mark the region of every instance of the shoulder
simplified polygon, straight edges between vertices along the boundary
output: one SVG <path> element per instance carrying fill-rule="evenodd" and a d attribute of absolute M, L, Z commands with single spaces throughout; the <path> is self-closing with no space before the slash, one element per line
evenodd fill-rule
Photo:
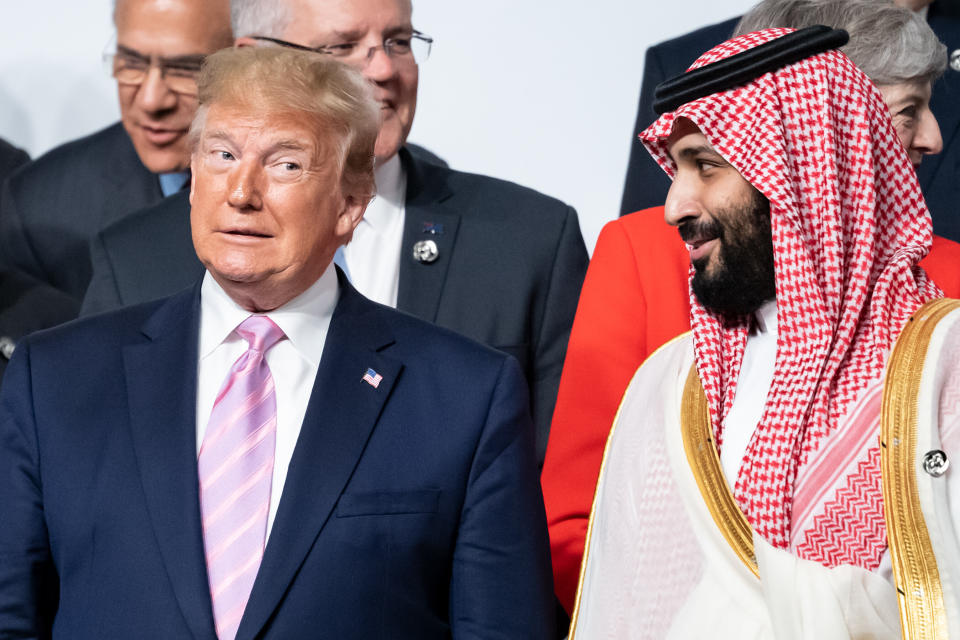
<path fill-rule="evenodd" d="M 700 54 L 730 38 L 740 18 L 740 16 L 706 26 L 672 39 L 664 41 L 650 47 L 649 52 L 664 56 L 675 54 L 691 60 L 696 59 Z"/>
<path fill-rule="evenodd" d="M 115 366 L 125 345 L 141 342 L 145 339 L 142 329 L 150 319 L 166 301 L 158 300 L 76 320 L 29 335 L 17 347 L 18 352 L 24 344 L 29 347 L 33 361 L 40 366 L 48 366 L 47 370 L 60 371 L 83 369 L 93 372 L 105 367 L 109 369 Z"/>
<path fill-rule="evenodd" d="M 113 157 L 121 150 L 128 148 L 132 151 L 132 146 L 121 124 L 117 123 L 90 135 L 66 143 L 49 151 L 24 167 L 10 178 L 11 188 L 31 185 L 36 182 L 49 184 L 50 180 L 54 178 L 59 181 L 69 177 L 90 175 L 94 167 L 101 167 L 106 159 Z"/>
<path fill-rule="evenodd" d="M 407 200 L 409 204 L 434 197 L 441 202 L 448 202 L 454 205 L 459 213 L 467 215 L 482 215 L 486 219 L 506 219 L 515 217 L 517 211 L 544 218 L 562 220 L 569 215 L 576 215 L 571 207 L 558 199 L 509 181 L 478 174 L 454 170 L 447 167 L 418 160 L 408 153 L 405 164 L 408 168 L 408 187 Z"/>
<path fill-rule="evenodd" d="M 4 140 L 0 139 L 0 182 L 16 168 L 30 161 L 28 154 L 20 148 L 16 147 Z"/>

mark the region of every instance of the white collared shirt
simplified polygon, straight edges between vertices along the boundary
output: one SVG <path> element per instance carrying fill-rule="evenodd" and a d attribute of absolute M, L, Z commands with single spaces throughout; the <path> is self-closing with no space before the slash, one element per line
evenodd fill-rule
<path fill-rule="evenodd" d="M 266 352 L 266 360 L 275 382 L 277 410 L 277 427 L 274 466 L 267 529 L 268 537 L 272 527 L 294 448 L 296 444 L 313 387 L 333 312 L 339 297 L 339 288 L 334 268 L 330 265 L 321 277 L 305 292 L 279 308 L 266 314 L 287 336 Z M 235 303 L 208 272 L 201 285 L 198 377 L 197 382 L 197 448 L 199 452 L 215 399 L 233 364 L 247 349 L 247 343 L 233 330 L 252 314 Z"/>
<path fill-rule="evenodd" d="M 735 484 L 742 461 L 753 434 L 761 418 L 774 373 L 777 345 L 777 307 L 775 299 L 763 304 L 755 313 L 757 331 L 748 336 L 744 352 L 733 404 L 724 422 L 723 435 L 720 457 L 725 477 L 732 488 Z"/>
<path fill-rule="evenodd" d="M 400 262 L 405 212 L 406 177 L 399 156 L 395 155 L 375 169 L 377 195 L 369 204 L 363 218 L 355 230 L 351 242 L 343 249 L 351 283 L 362 294 L 372 300 L 395 308 L 397 304 Z"/>

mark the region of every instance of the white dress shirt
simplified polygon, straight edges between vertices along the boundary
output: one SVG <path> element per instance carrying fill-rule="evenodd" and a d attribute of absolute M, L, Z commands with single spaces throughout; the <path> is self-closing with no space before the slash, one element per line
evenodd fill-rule
<path fill-rule="evenodd" d="M 405 210 L 406 176 L 397 154 L 375 169 L 375 175 L 377 194 L 367 208 L 363 218 L 355 230 L 351 241 L 343 250 L 352 286 L 370 300 L 396 308 L 397 303 L 400 262 Z"/>
<path fill-rule="evenodd" d="M 761 418 L 774 373 L 777 344 L 777 307 L 775 299 L 761 305 L 755 313 L 758 329 L 747 338 L 733 404 L 724 424 L 720 459 L 727 482 L 731 487 L 735 486 L 740 466 L 754 432 Z"/>
<path fill-rule="evenodd" d="M 280 308 L 265 314 L 282 329 L 286 336 L 266 352 L 266 360 L 274 380 L 277 409 L 277 426 L 274 465 L 267 528 L 267 537 L 271 531 L 292 455 L 297 441 L 314 383 L 332 315 L 339 296 L 339 288 L 332 264 L 309 289 Z M 197 449 L 199 453 L 215 399 L 233 364 L 248 348 L 247 342 L 233 330 L 252 314 L 235 303 L 208 272 L 204 277 L 201 289 L 197 399 Z"/>

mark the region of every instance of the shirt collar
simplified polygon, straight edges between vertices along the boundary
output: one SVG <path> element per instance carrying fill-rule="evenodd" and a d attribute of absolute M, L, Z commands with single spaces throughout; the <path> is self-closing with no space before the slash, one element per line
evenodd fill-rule
<path fill-rule="evenodd" d="M 394 154 L 390 159 L 375 168 L 376 195 L 366 210 L 363 220 L 378 228 L 389 222 L 390 218 L 403 210 L 406 186 L 406 177 L 398 154 Z"/>
<path fill-rule="evenodd" d="M 296 351 L 315 367 L 319 364 L 327 332 L 316 330 L 320 320 L 327 320 L 321 326 L 327 326 L 339 299 L 339 286 L 332 262 L 318 280 L 300 295 L 278 308 L 265 314 L 281 328 Z M 252 314 L 232 300 L 208 271 L 201 285 L 201 319 L 199 353 L 201 359 L 205 358 L 224 342 L 243 339 L 233 331 L 237 326 Z"/>
<path fill-rule="evenodd" d="M 772 299 L 762 304 L 761 307 L 754 312 L 757 332 L 761 334 L 772 333 L 775 335 L 777 331 L 777 307 L 776 300 Z"/>
<path fill-rule="evenodd" d="M 158 174 L 161 191 L 164 197 L 169 196 L 180 191 L 190 178 L 190 170 L 179 172 Z"/>

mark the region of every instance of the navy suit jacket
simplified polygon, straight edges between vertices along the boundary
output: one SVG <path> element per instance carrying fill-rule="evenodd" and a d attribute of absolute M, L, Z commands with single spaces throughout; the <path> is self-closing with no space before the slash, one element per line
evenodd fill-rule
<path fill-rule="evenodd" d="M 652 107 L 654 90 L 658 84 L 685 71 L 693 61 L 703 53 L 731 36 L 740 18 L 708 26 L 649 48 L 646 53 L 640 99 L 621 206 L 621 215 L 664 204 L 670 181 L 636 137 L 657 118 Z M 916 173 L 932 217 L 934 233 L 960 242 L 960 127 L 960 71 L 949 67 L 934 86 L 931 101 L 931 108 L 940 125 L 944 148 L 940 154 L 925 157 Z M 931 28 L 948 47 L 948 56 L 960 51 L 960 3 L 953 0 L 935 0 L 929 7 L 927 19 Z"/>
<path fill-rule="evenodd" d="M 548 544 L 522 376 L 513 359 L 460 336 L 364 299 L 341 278 L 341 292 L 273 527 L 237 638 L 487 638 L 553 638 L 553 602 Z M 199 286 L 166 299 L 79 321 L 26 338 L 11 361 L 0 397 L 0 523 L 0 637 L 51 637 L 75 640 L 117 638 L 215 638 L 200 525 L 195 421 Z M 361 379 L 368 367 L 384 376 L 377 389 Z"/>
<path fill-rule="evenodd" d="M 16 268 L 72 296 L 78 301 L 82 300 L 91 276 L 89 241 L 100 229 L 125 215 L 159 201 L 162 195 L 157 177 L 142 164 L 128 136 L 119 122 L 106 129 L 56 148 L 11 175 L 0 198 L 0 254 L 3 264 Z"/>
<path fill-rule="evenodd" d="M 588 260 L 575 211 L 564 203 L 513 183 L 451 170 L 402 149 L 401 156 L 407 175 L 406 210 L 399 278 L 398 309 L 457 332 L 517 357 L 528 380 L 536 432 L 537 458 L 542 463 L 567 342 Z M 194 252 L 190 233 L 188 196 L 184 193 L 171 196 L 158 205 L 125 218 L 99 234 L 91 244 L 94 273 L 81 313 L 85 315 L 170 295 L 195 281 L 203 269 Z M 438 259 L 430 264 L 414 260 L 411 247 L 421 239 L 433 240 L 438 245 Z"/>

